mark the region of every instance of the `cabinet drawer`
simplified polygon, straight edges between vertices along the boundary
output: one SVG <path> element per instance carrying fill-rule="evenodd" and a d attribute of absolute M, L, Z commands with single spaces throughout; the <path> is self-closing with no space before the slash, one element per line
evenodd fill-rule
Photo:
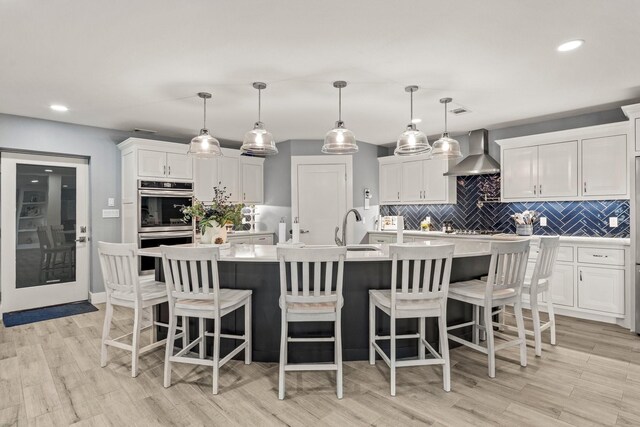
<path fill-rule="evenodd" d="M 625 263 L 624 249 L 598 248 L 578 247 L 578 262 L 584 263 L 597 264 L 612 265 L 623 266 Z"/>
<path fill-rule="evenodd" d="M 252 238 L 252 243 L 256 245 L 271 245 L 273 244 L 273 240 L 272 236 L 268 236 L 267 235 L 263 236 L 256 236 Z"/>
<path fill-rule="evenodd" d="M 391 235 L 378 235 L 372 234 L 374 235 L 369 235 L 369 243 L 378 243 L 382 244 L 385 243 L 391 243 L 395 242 L 395 236 Z"/>
<path fill-rule="evenodd" d="M 557 257 L 557 261 L 568 262 L 574 262 L 574 248 L 571 246 L 559 246 L 558 254 Z M 530 259 L 534 260 L 537 259 L 538 254 L 540 249 L 538 243 L 532 243 L 530 247 Z"/>

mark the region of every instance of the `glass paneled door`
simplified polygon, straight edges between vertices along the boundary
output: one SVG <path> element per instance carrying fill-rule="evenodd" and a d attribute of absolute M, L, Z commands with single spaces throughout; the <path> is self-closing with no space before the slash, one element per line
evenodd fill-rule
<path fill-rule="evenodd" d="M 88 197 L 88 162 L 84 159 L 69 158 L 2 152 L 0 156 L 0 193 L 1 217 L 0 272 L 1 282 L 0 309 L 2 313 L 32 308 L 48 306 L 87 299 L 89 288 Z"/>

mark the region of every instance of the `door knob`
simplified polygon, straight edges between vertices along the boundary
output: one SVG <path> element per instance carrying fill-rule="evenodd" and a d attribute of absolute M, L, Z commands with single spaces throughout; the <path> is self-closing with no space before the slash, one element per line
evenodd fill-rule
<path fill-rule="evenodd" d="M 308 233 L 310 232 L 309 230 L 305 230 L 301 229 L 300 232 L 302 234 Z"/>
<path fill-rule="evenodd" d="M 74 241 L 78 242 L 83 243 L 87 241 L 87 237 L 85 236 L 80 236 Z"/>

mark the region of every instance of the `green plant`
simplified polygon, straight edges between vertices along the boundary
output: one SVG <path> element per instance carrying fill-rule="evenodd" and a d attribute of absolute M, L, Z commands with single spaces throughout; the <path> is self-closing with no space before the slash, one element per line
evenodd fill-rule
<path fill-rule="evenodd" d="M 203 234 L 207 228 L 217 226 L 221 227 L 229 223 L 237 227 L 242 224 L 242 204 L 234 204 L 229 202 L 230 197 L 226 191 L 226 187 L 214 186 L 214 199 L 208 204 L 194 198 L 192 205 L 188 206 L 184 205 L 179 205 L 181 213 L 183 214 L 183 221 L 186 222 L 196 221 Z"/>

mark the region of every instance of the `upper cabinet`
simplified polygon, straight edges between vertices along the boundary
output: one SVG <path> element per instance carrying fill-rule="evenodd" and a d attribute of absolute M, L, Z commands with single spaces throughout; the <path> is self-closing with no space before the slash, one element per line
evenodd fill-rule
<path fill-rule="evenodd" d="M 495 141 L 501 146 L 501 198 L 506 202 L 535 200 L 544 201 L 615 199 L 629 199 L 629 176 L 627 135 L 630 126 L 627 122 L 617 123 Z"/>
<path fill-rule="evenodd" d="M 443 176 L 448 170 L 450 162 L 441 160 L 430 160 L 423 156 L 404 158 L 388 156 L 379 159 L 379 172 L 380 204 L 439 204 L 456 203 L 456 186 L 455 177 Z"/>
<path fill-rule="evenodd" d="M 240 179 L 242 186 L 242 202 L 248 204 L 258 204 L 263 203 L 263 167 L 264 159 L 260 158 L 244 157 L 240 157 Z"/>

